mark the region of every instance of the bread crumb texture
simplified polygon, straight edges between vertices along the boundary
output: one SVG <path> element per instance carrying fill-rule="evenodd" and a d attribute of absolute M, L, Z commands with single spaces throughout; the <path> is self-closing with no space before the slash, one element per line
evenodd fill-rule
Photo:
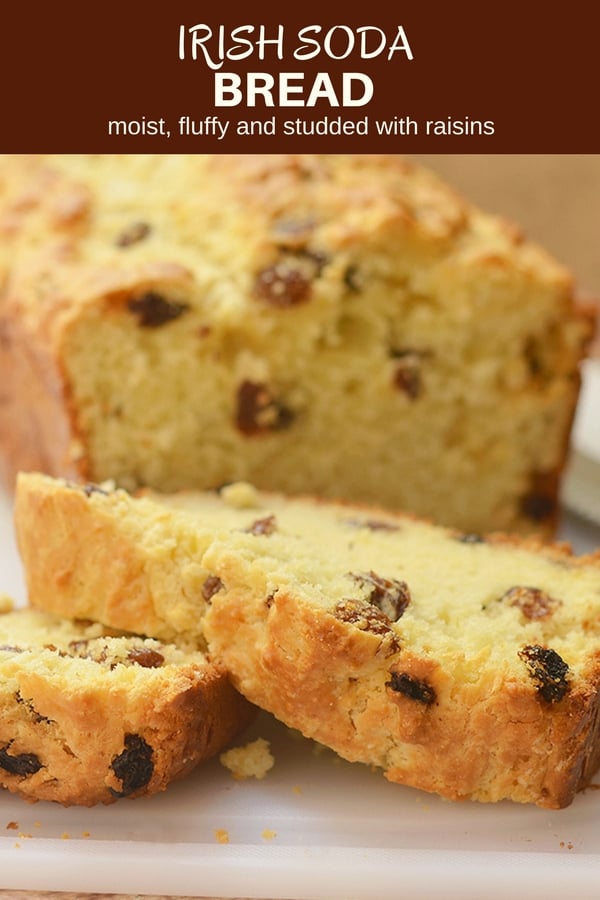
<path fill-rule="evenodd" d="M 465 530 L 505 529 L 551 533 L 556 522 L 557 496 L 579 384 L 578 366 L 591 330 L 590 318 L 575 308 L 570 275 L 558 262 L 503 220 L 476 209 L 428 171 L 394 155 L 131 155 L 4 156 L 0 161 L 0 385 L 0 426 L 5 437 L 4 463 L 9 481 L 20 468 L 99 482 L 114 478 L 122 487 L 148 486 L 167 491 L 245 481 L 262 488 L 389 504 Z"/>
<path fill-rule="evenodd" d="M 223 766 L 229 770 L 235 779 L 241 780 L 249 778 L 263 779 L 275 764 L 275 760 L 270 750 L 269 742 L 261 737 L 243 746 L 232 748 L 220 754 L 219 759 Z"/>
<path fill-rule="evenodd" d="M 40 610 L 22 609 L 0 614 L 0 785 L 30 801 L 49 800 L 66 805 L 92 805 L 153 794 L 165 789 L 171 781 L 190 772 L 200 761 L 216 754 L 250 719 L 254 711 L 230 685 L 225 673 L 215 668 L 200 651 L 189 652 L 151 638 L 121 634 L 89 621 L 71 621 Z"/>
<path fill-rule="evenodd" d="M 144 634 L 177 632 L 177 622 L 184 622 L 184 646 L 207 644 L 212 662 L 228 673 L 233 684 L 248 700 L 272 713 L 286 725 L 347 759 L 380 768 L 391 781 L 412 785 L 452 799 L 513 800 L 553 808 L 567 805 L 590 781 L 600 762 L 599 724 L 600 674 L 597 646 L 600 630 L 600 556 L 575 557 L 565 544 L 543 544 L 536 539 L 461 531 L 376 507 L 254 491 L 252 506 L 231 504 L 232 490 L 132 496 L 121 490 L 101 493 L 35 473 L 20 478 L 14 512 L 33 605 L 59 601 L 63 614 L 81 594 L 82 573 L 96 566 L 98 523 L 102 523 L 102 543 L 120 549 L 119 579 L 128 569 L 128 556 L 136 559 L 135 591 L 98 578 L 79 613 L 114 629 L 135 612 Z M 44 534 L 61 536 L 66 519 L 70 529 L 70 559 L 60 558 L 61 582 L 48 592 L 48 574 L 54 570 L 34 537 L 40 509 L 44 516 Z M 240 777 L 264 771 L 265 747 L 260 743 L 231 756 Z M 106 598 L 115 590 L 121 602 L 112 605 Z"/>
<path fill-rule="evenodd" d="M 229 844 L 230 840 L 229 832 L 225 829 L 218 828 L 214 830 L 215 838 L 218 844 Z"/>

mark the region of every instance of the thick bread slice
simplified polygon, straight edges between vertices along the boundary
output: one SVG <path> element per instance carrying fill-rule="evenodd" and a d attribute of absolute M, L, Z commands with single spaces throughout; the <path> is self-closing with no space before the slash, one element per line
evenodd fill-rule
<path fill-rule="evenodd" d="M 217 492 L 133 496 L 121 489 L 114 490 L 108 485 L 77 485 L 36 473 L 18 475 L 14 515 L 16 537 L 23 562 L 30 604 L 70 618 L 88 618 L 119 629 L 148 635 L 194 648 L 206 649 L 201 622 L 206 606 L 207 574 L 201 559 L 216 531 L 244 525 L 252 514 L 243 508 L 244 502 L 255 504 L 255 491 L 234 488 L 227 503 Z M 198 496 L 202 498 L 200 517 L 197 505 Z"/>
<path fill-rule="evenodd" d="M 161 546 L 169 533 L 179 552 L 164 557 L 165 583 L 176 586 L 175 572 L 193 564 L 199 565 L 196 627 L 245 697 L 348 759 L 380 766 L 391 781 L 412 785 L 451 798 L 490 802 L 509 799 L 555 809 L 570 804 L 576 791 L 588 784 L 600 761 L 600 554 L 576 559 L 566 547 L 504 537 L 467 534 L 373 508 L 258 493 L 237 484 L 218 494 L 148 495 L 142 499 L 68 486 L 39 475 L 20 477 L 16 501 L 17 529 L 33 604 L 44 605 L 48 597 L 59 598 L 62 612 L 68 614 L 79 572 L 89 570 L 95 546 L 104 544 L 108 519 L 117 535 L 134 515 L 146 525 L 137 549 L 153 572 L 151 540 Z M 60 583 L 44 592 L 44 580 L 58 578 L 53 558 L 45 553 L 39 535 L 64 534 L 64 520 L 75 515 L 63 553 Z M 128 612 L 126 590 L 120 608 L 90 596 L 88 613 L 116 626 Z M 170 609 L 193 608 L 194 597 L 173 591 L 157 617 L 174 630 Z M 139 623 L 143 629 L 153 620 L 150 614 Z"/>
<path fill-rule="evenodd" d="M 109 804 L 123 797 L 134 798 L 163 791 L 171 781 L 190 772 L 198 763 L 218 753 L 251 718 L 253 709 L 232 687 L 224 670 L 210 663 L 201 652 L 188 652 L 152 639 L 108 632 L 98 624 L 67 621 L 39 610 L 21 609 L 0 614 L 0 785 L 30 801 L 49 800 L 68 805 Z"/>

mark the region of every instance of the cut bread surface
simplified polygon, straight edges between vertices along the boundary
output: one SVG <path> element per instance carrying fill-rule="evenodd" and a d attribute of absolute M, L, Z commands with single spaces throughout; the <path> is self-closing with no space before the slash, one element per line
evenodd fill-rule
<path fill-rule="evenodd" d="M 264 489 L 339 497 L 409 510 L 465 530 L 517 530 L 550 534 L 556 525 L 557 497 L 579 385 L 579 363 L 591 330 L 589 317 L 575 307 L 570 274 L 557 262 L 504 221 L 474 208 L 429 172 L 394 156 L 73 156 L 0 159 L 0 268 L 5 270 L 0 294 L 2 458 L 9 482 L 20 468 L 98 482 L 109 478 L 130 489 L 144 485 L 165 491 L 210 487 L 245 479 Z"/>
<path fill-rule="evenodd" d="M 32 602 L 43 606 L 47 597 L 58 599 L 62 615 L 70 609 L 72 583 L 94 549 L 94 522 L 102 522 L 102 546 L 108 525 L 119 535 L 130 517 L 137 520 L 146 543 L 134 539 L 148 583 L 157 577 L 154 566 L 164 570 L 139 626 L 147 633 L 167 631 L 176 637 L 178 616 L 185 609 L 182 643 L 207 643 L 211 656 L 230 673 L 233 683 L 249 700 L 347 758 L 382 767 L 388 778 L 452 798 L 491 801 L 509 799 L 551 807 L 565 806 L 590 779 L 598 764 L 600 565 L 598 555 L 576 558 L 567 547 L 500 535 L 483 536 L 442 527 L 373 507 L 258 492 L 246 484 L 230 485 L 221 491 L 131 496 L 122 491 L 99 492 L 31 473 L 20 477 L 16 497 L 16 525 Z M 66 508 L 71 510 L 70 564 L 63 565 L 60 589 L 44 593 L 40 586 L 57 567 L 38 556 L 36 569 L 31 545 L 37 522 L 50 534 Z M 85 614 L 117 627 L 130 614 L 127 591 L 120 591 L 121 604 L 108 604 L 97 589 Z M 193 589 L 180 578 L 186 568 L 194 571 Z M 172 551 L 157 557 L 169 535 Z M 165 603 L 162 587 L 171 588 Z"/>
<path fill-rule="evenodd" d="M 252 718 L 252 707 L 231 687 L 226 673 L 199 652 L 192 653 L 157 640 L 114 632 L 96 623 L 66 620 L 40 610 L 20 609 L 0 613 L 0 785 L 30 801 L 47 800 L 63 804 L 88 806 L 155 794 L 225 747 Z"/>

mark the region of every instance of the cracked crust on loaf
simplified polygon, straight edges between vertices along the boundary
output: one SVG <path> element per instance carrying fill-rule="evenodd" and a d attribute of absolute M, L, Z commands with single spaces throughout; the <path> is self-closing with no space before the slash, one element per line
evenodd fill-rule
<path fill-rule="evenodd" d="M 146 485 L 163 491 L 214 487 L 233 480 L 247 480 L 264 489 L 331 496 L 407 509 L 464 530 L 514 530 L 552 534 L 556 524 L 558 492 L 579 385 L 579 363 L 591 331 L 589 315 L 576 307 L 570 273 L 506 221 L 478 210 L 431 173 L 394 155 L 288 155 L 272 156 L 114 156 L 2 157 L 0 163 L 0 462 L 11 485 L 18 470 L 37 470 L 78 480 L 114 479 L 128 489 Z"/>

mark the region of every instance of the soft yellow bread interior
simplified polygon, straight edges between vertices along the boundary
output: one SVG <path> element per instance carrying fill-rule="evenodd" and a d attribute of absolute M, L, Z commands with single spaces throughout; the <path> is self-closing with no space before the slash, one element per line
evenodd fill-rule
<path fill-rule="evenodd" d="M 122 634 L 92 622 L 68 620 L 39 609 L 24 608 L 0 613 L 0 785 L 30 801 L 44 800 L 86 806 L 156 793 L 223 748 L 253 718 L 253 708 L 232 688 L 225 672 L 210 663 L 204 654 L 138 635 Z"/>
<path fill-rule="evenodd" d="M 233 483 L 216 492 L 181 491 L 168 495 L 147 490 L 135 497 L 120 489 L 79 487 L 42 474 L 21 474 L 16 493 L 16 529 L 32 604 L 102 621 L 108 626 L 132 628 L 137 614 L 137 632 L 183 642 L 202 642 L 204 616 L 219 588 L 207 582 L 216 566 L 225 567 L 261 605 L 275 590 L 289 590 L 302 601 L 329 613 L 349 598 L 368 600 L 376 586 L 372 576 L 406 585 L 410 599 L 397 621 L 392 615 L 390 627 L 420 653 L 444 659 L 446 666 L 473 673 L 472 661 L 524 677 L 528 669 L 517 653 L 522 646 L 538 644 L 554 648 L 577 672 L 596 662 L 596 641 L 600 632 L 600 566 L 597 556 L 575 557 L 564 544 L 547 545 L 497 534 L 481 537 L 378 508 L 260 492 L 247 483 Z M 37 539 L 40 527 L 47 536 L 42 547 Z M 140 579 L 148 584 L 142 604 Z"/>
<path fill-rule="evenodd" d="M 380 503 L 466 529 L 553 530 L 556 501 L 579 384 L 578 365 L 589 326 L 574 309 L 570 276 L 556 261 L 501 220 L 474 209 L 428 172 L 393 157 L 331 156 L 237 157 L 65 156 L 48 160 L 21 178 L 33 197 L 5 246 L 8 299 L 17 298 L 20 319 L 59 362 L 59 384 L 69 416 L 70 438 L 53 474 L 74 474 L 97 481 L 112 477 L 129 489 L 142 484 L 162 490 L 212 488 L 229 481 L 248 480 L 261 488 Z M 57 225 L 55 220 L 65 206 L 72 213 Z"/>
<path fill-rule="evenodd" d="M 261 492 L 247 483 L 233 483 L 216 492 L 182 492 L 166 495 L 147 490 L 139 497 L 108 486 L 73 485 L 43 475 L 22 474 L 16 487 L 16 528 L 32 605 L 61 614 L 87 616 L 119 629 L 135 621 L 139 632 L 168 638 L 185 646 L 204 646 L 247 699 L 349 759 L 382 767 L 388 778 L 457 799 L 468 797 L 489 802 L 507 798 L 556 808 L 570 803 L 576 790 L 588 783 L 600 761 L 597 712 L 600 701 L 600 562 L 598 554 L 576 558 L 567 547 L 498 534 L 484 535 L 447 528 L 377 507 Z M 40 548 L 36 535 L 50 536 Z"/>
<path fill-rule="evenodd" d="M 263 601 L 278 591 L 288 591 L 305 603 L 333 613 L 349 599 L 365 600 L 383 608 L 400 593 L 406 606 L 397 618 L 386 610 L 400 647 L 436 660 L 460 682 L 478 678 L 485 667 L 521 681 L 527 674 L 527 666 L 518 655 L 523 646 L 538 645 L 554 649 L 579 676 L 597 665 L 597 650 L 600 633 L 600 563 L 597 557 L 572 557 L 566 547 L 520 543 L 498 534 L 486 538 L 445 529 L 411 518 L 395 517 L 351 506 L 347 507 L 302 500 L 280 500 L 257 494 L 258 508 L 246 510 L 245 527 L 232 528 L 212 542 L 202 560 L 206 571 L 216 570 L 227 588 L 241 587 Z M 173 500 L 190 509 L 196 504 L 198 518 L 203 517 L 202 500 Z"/>

